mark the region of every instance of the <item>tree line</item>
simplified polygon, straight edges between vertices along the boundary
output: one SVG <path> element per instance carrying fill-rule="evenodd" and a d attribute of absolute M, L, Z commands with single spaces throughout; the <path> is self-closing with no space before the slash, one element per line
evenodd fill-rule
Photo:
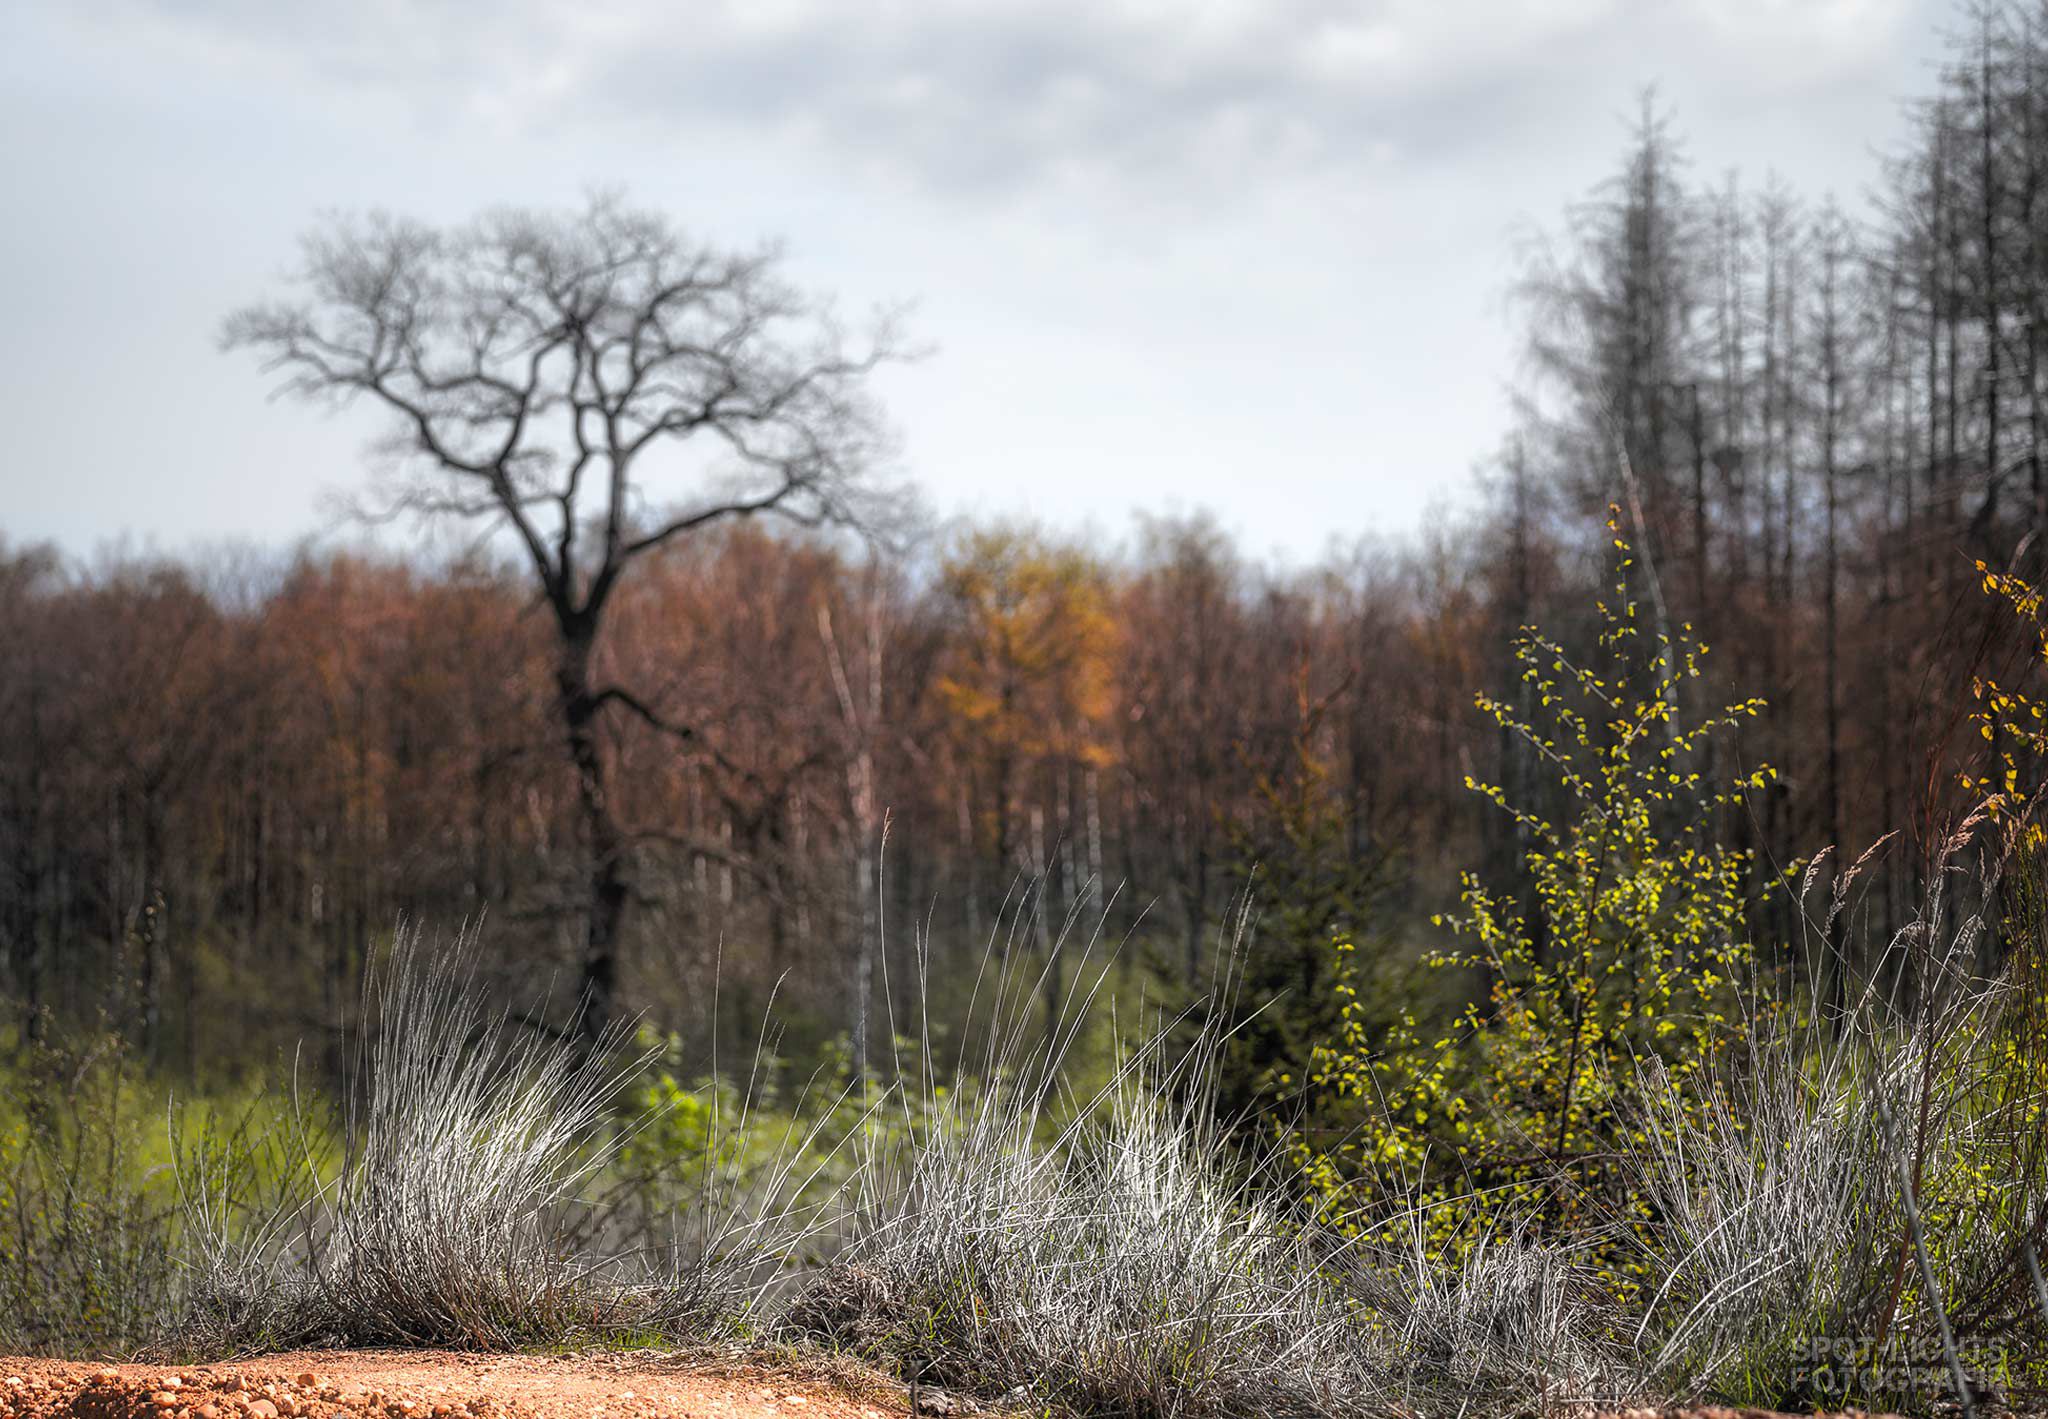
<path fill-rule="evenodd" d="M 1240 836 L 1308 733 L 1340 756 L 1347 855 L 1427 863 L 1453 858 L 1478 821 L 1455 792 L 1467 750 L 1460 679 L 1476 666 L 1482 600 L 1465 580 L 1406 552 L 1364 553 L 1308 574 L 1251 567 L 1210 524 L 1149 522 L 1120 556 L 1016 526 L 963 530 L 919 567 L 831 538 L 737 525 L 661 553 L 623 594 L 596 664 L 665 722 L 693 726 L 683 741 L 637 714 L 607 720 L 601 742 L 632 895 L 623 1000 L 673 1022 L 702 1017 L 714 972 L 742 1017 L 782 978 L 789 1003 L 831 1031 L 882 1018 L 885 977 L 906 1020 L 921 935 L 942 964 L 970 959 L 998 935 L 1035 954 L 1051 951 L 1069 914 L 1143 936 L 1162 975 L 1201 981 L 1248 851 Z M 0 711 L 16 728 L 0 748 L 7 994 L 23 1010 L 76 1019 L 103 1010 L 165 1064 L 197 1068 L 234 1061 L 248 1042 L 347 1019 L 368 945 L 402 915 L 440 921 L 487 912 L 493 939 L 529 986 L 558 971 L 553 1027 L 574 1003 L 585 885 L 575 766 L 559 752 L 552 638 L 519 569 L 479 559 L 429 566 L 365 552 L 68 566 L 47 550 L 13 549 L 1 560 Z"/>

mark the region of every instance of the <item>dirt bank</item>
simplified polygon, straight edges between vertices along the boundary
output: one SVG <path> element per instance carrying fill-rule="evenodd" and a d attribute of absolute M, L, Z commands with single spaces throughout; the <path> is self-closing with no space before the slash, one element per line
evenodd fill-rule
<path fill-rule="evenodd" d="M 772 1419 L 902 1419 L 912 1413 L 910 1397 L 886 1381 L 853 1373 L 831 1379 L 742 1364 L 714 1367 L 653 1354 L 550 1356 L 356 1351 L 278 1354 L 244 1362 L 186 1366 L 123 1365 L 0 1359 L 0 1419 Z M 1621 1419 L 1768 1419 L 1757 1411 L 1713 1409 L 1614 1410 Z M 992 1413 L 964 1400 L 927 1388 L 916 1397 L 920 1416 Z"/>
<path fill-rule="evenodd" d="M 166 1367 L 0 1359 L 0 1419 L 571 1419 L 871 1419 L 909 1414 L 905 1398 L 878 1384 L 865 1387 L 789 1376 L 749 1367 L 707 1369 L 666 1358 L 637 1355 L 560 1357 L 375 1351 L 282 1353 L 241 1363 Z"/>

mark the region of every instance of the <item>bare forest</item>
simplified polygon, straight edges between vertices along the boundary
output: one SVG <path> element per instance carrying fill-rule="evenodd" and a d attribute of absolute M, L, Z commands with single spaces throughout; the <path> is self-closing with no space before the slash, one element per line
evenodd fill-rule
<path fill-rule="evenodd" d="M 375 412 L 387 433 L 348 496 L 360 535 L 169 556 L 0 541 L 1 1344 L 36 1353 L 202 1353 L 338 1343 L 503 1346 L 801 1338 L 916 1384 L 1067 1414 L 1532 1413 L 1623 1402 L 2037 1413 L 2048 1391 L 2048 896 L 2040 810 L 2048 776 L 2048 11 L 1990 0 L 1961 10 L 1871 194 L 1841 202 L 1756 170 L 1705 172 L 1652 92 L 1595 188 L 1571 195 L 1518 259 L 1513 430 L 1462 497 L 1410 532 L 1335 526 L 1319 560 L 1259 555 L 1199 510 L 1083 532 L 1051 520 L 939 518 L 894 467 L 878 372 L 923 359 L 915 309 L 853 320 L 793 280 L 777 250 L 725 248 L 625 195 L 440 224 L 342 215 L 309 226 L 299 267 L 220 316 L 220 356 L 309 423 L 330 406 Z"/>

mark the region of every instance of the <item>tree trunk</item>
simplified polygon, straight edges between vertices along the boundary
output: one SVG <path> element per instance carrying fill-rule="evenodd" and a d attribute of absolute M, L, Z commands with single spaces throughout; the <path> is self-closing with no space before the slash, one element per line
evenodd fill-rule
<path fill-rule="evenodd" d="M 852 1077 L 856 1088 L 863 1091 L 868 1077 L 869 1039 L 869 1015 L 874 961 L 879 935 L 879 852 L 876 834 L 868 821 L 857 823 L 858 848 L 855 861 L 856 939 L 855 945 L 852 999 L 850 1003 L 850 1046 Z"/>
<path fill-rule="evenodd" d="M 592 690 L 590 667 L 593 635 L 588 625 L 568 629 L 556 674 L 567 747 L 575 770 L 578 807 L 585 848 L 586 896 L 583 952 L 580 965 L 578 1033 L 586 1049 L 597 1045 L 612 1022 L 616 1008 L 620 935 L 628 897 L 624 843 L 608 796 L 605 770 L 597 736 L 597 720 L 601 707 Z"/>
<path fill-rule="evenodd" d="M 1839 898 L 1844 871 L 1839 652 L 1839 521 L 1840 514 L 1839 443 L 1843 381 L 1837 290 L 1839 254 L 1831 247 L 1824 254 L 1822 329 L 1823 391 L 1821 462 L 1824 483 L 1823 624 L 1826 845 L 1834 852 L 1830 885 Z M 1848 964 L 1840 911 L 1831 908 L 1827 917 L 1826 942 L 1830 1008 L 1840 1010 L 1847 1000 Z"/>

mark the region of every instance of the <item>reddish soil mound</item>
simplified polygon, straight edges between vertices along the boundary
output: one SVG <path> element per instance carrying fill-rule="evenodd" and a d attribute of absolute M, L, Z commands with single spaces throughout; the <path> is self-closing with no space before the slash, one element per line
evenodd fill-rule
<path fill-rule="evenodd" d="M 864 1395 L 819 1379 L 797 1379 L 753 1368 L 708 1370 L 671 1359 L 630 1356 L 555 1357 L 405 1352 L 304 1352 L 269 1356 L 244 1363 L 172 1367 L 0 1359 L 0 1419 L 454 1419 L 804 1419 L 882 1419 L 909 1413 L 901 1396 Z"/>
<path fill-rule="evenodd" d="M 912 1413 L 907 1396 L 880 1379 L 864 1387 L 748 1366 L 711 1369 L 670 1357 L 643 1355 L 546 1356 L 362 1351 L 279 1354 L 241 1363 L 175 1367 L 0 1359 L 0 1419 L 573 1419 L 902 1419 Z M 1613 1419 L 1771 1419 L 1757 1411 L 1706 1408 L 1617 1410 Z M 992 1412 L 928 1388 L 918 1395 L 917 1414 L 942 1416 Z"/>

